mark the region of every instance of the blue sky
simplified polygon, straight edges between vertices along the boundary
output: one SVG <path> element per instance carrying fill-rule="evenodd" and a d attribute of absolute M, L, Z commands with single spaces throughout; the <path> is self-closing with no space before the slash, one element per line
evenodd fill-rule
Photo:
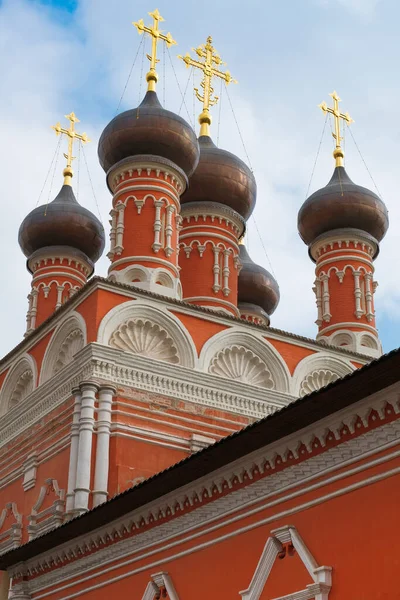
<path fill-rule="evenodd" d="M 252 220 L 249 225 L 248 246 L 253 259 L 271 269 L 263 249 L 264 244 L 281 289 L 281 302 L 272 320 L 272 326 L 315 337 L 316 308 L 312 290 L 314 272 L 306 250 L 297 233 L 297 212 L 305 198 L 325 118 L 316 106 L 336 88 L 343 100 L 342 106 L 356 120 L 351 130 L 389 209 L 391 224 L 375 267 L 379 286 L 375 298 L 380 334 L 386 351 L 400 344 L 400 283 L 396 270 L 400 234 L 398 184 L 400 136 L 396 109 L 400 88 L 397 75 L 400 53 L 398 34 L 400 7 L 396 0 L 255 0 L 181 1 L 162 0 L 155 4 L 138 0 L 1 0 L 0 5 L 0 55 L 3 89 L 0 99 L 2 186 L 4 213 L 2 243 L 9 259 L 2 266 L 7 285 L 0 299 L 2 314 L 6 316 L 0 341 L 0 355 L 20 341 L 24 331 L 30 278 L 17 242 L 18 226 L 26 214 L 36 205 L 57 143 L 50 126 L 74 109 L 81 120 L 80 126 L 94 141 L 85 148 L 95 198 L 83 160 L 80 165 L 79 201 L 96 213 L 98 208 L 106 226 L 112 202 L 96 157 L 97 140 L 107 122 L 114 116 L 140 41 L 131 23 L 157 7 L 166 20 L 162 27 L 176 38 L 179 46 L 171 48 L 172 70 L 168 54 L 161 53 L 159 94 L 168 109 L 178 112 L 182 102 L 176 79 L 184 90 L 189 73 L 176 57 L 213 36 L 216 47 L 239 83 L 230 87 L 229 92 L 259 187 L 255 216 L 263 241 L 262 245 Z M 219 107 L 214 107 L 212 133 L 220 145 L 247 159 L 226 96 L 223 91 L 219 126 Z M 327 127 L 310 192 L 327 183 L 333 170 L 332 141 Z M 346 167 L 353 180 L 374 190 L 373 183 L 350 137 L 346 141 Z M 144 90 L 140 53 L 121 105 L 121 110 L 136 105 Z M 39 202 L 54 198 L 61 183 L 61 158 L 53 180 L 51 175 Z M 188 120 L 194 120 L 191 83 L 181 114 Z M 105 257 L 98 263 L 97 272 L 105 276 L 109 260 Z M 201 106 L 194 106 L 196 116 Z"/>

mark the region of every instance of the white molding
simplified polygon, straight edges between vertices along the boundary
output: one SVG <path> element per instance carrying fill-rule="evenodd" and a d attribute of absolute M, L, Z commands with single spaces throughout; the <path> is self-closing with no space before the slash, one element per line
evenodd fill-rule
<path fill-rule="evenodd" d="M 119 305 L 110 310 L 104 317 L 99 326 L 97 339 L 99 343 L 108 345 L 113 334 L 120 325 L 132 319 L 145 319 L 164 328 L 174 342 L 178 351 L 179 363 L 185 367 L 194 368 L 197 363 L 197 351 L 192 338 L 189 332 L 183 324 L 177 317 L 166 310 L 164 306 L 156 302 L 144 304 L 138 300 L 132 300 Z"/>
<path fill-rule="evenodd" d="M 10 369 L 6 376 L 0 391 L 0 416 L 4 415 L 11 408 L 9 405 L 13 394 L 19 381 L 27 372 L 31 372 L 32 386 L 33 391 L 36 390 L 38 378 L 36 362 L 32 356 L 24 352 L 20 357 L 17 357 L 14 364 Z M 21 400 L 25 400 L 24 396 Z"/>
<path fill-rule="evenodd" d="M 179 600 L 179 598 L 174 587 L 172 580 L 168 573 L 164 572 L 162 572 L 151 575 L 151 579 L 147 586 L 144 594 L 141 600 L 154 600 L 154 598 L 161 598 L 161 594 L 163 589 L 165 590 L 168 595 L 169 600 Z"/>
<path fill-rule="evenodd" d="M 328 600 L 329 593 L 332 586 L 332 581 L 331 577 L 332 567 L 319 566 L 294 526 L 285 526 L 278 529 L 271 531 L 271 535 L 267 540 L 250 584 L 247 589 L 239 593 L 242 597 L 242 600 L 259 600 L 278 554 L 285 551 L 285 546 L 290 543 L 297 553 L 312 578 L 312 584 L 307 586 L 307 588 L 285 596 L 274 598 L 274 600 L 322 600 Z"/>
<path fill-rule="evenodd" d="M 28 517 L 28 524 L 27 529 L 30 540 L 62 524 L 65 512 L 65 491 L 59 488 L 57 480 L 52 478 L 45 480 L 44 485 L 41 487 L 38 498 Z M 55 499 L 52 505 L 46 509 L 40 510 L 46 497 L 50 492 L 54 492 Z"/>
<path fill-rule="evenodd" d="M 82 315 L 76 311 L 72 311 L 62 316 L 63 317 L 57 325 L 51 338 L 46 348 L 43 358 L 40 373 L 39 383 L 42 384 L 56 374 L 54 371 L 56 363 L 58 359 L 60 350 L 63 344 L 70 334 L 77 330 L 82 333 L 83 343 L 83 348 L 87 343 L 87 333 L 86 322 Z"/>
<path fill-rule="evenodd" d="M 288 368 L 283 358 L 275 348 L 261 335 L 255 332 L 251 334 L 244 331 L 238 331 L 233 328 L 214 335 L 204 344 L 199 357 L 199 367 L 208 373 L 211 364 L 215 356 L 221 351 L 232 346 L 239 345 L 249 349 L 267 365 L 274 383 L 274 389 L 281 392 L 290 393 L 290 384 L 291 376 Z"/>
<path fill-rule="evenodd" d="M 118 270 L 114 268 L 123 264 L 129 263 L 129 266 L 134 266 L 141 265 L 142 262 L 150 262 L 165 266 L 166 268 L 170 268 L 173 273 L 178 277 L 180 273 L 178 267 L 174 263 L 159 257 L 143 256 L 138 255 L 124 258 L 113 261 L 109 268 L 109 273 L 117 271 Z"/>
<path fill-rule="evenodd" d="M 343 377 L 348 374 L 354 371 L 357 368 L 352 364 L 350 360 L 333 357 L 327 351 L 310 355 L 302 359 L 297 365 L 291 379 L 291 393 L 297 397 L 300 395 L 302 383 L 311 374 L 316 372 L 329 371 L 335 374 L 339 377 Z"/>

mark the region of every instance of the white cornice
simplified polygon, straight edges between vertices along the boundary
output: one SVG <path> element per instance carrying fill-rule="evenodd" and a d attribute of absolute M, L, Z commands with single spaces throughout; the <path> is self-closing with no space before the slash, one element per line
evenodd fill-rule
<path fill-rule="evenodd" d="M 20 434 L 72 396 L 70 391 L 84 380 L 92 380 L 99 384 L 120 385 L 148 391 L 199 405 L 211 407 L 256 418 L 260 418 L 287 404 L 294 399 L 291 395 L 261 388 L 235 381 L 223 379 L 223 390 L 221 377 L 177 365 L 159 361 L 91 342 L 75 355 L 74 360 L 56 374 L 53 378 L 36 388 L 23 402 L 7 412 L 0 420 L 1 446 Z"/>
<path fill-rule="evenodd" d="M 370 362 L 370 358 L 338 348 L 319 343 L 310 339 L 265 327 L 252 324 L 243 320 L 234 320 L 227 318 L 221 313 L 203 311 L 187 305 L 171 301 L 162 296 L 152 296 L 150 297 L 156 302 L 162 304 L 172 311 L 193 316 L 201 320 L 209 321 L 260 335 L 269 339 L 281 341 L 317 352 L 324 351 L 334 356 L 355 360 L 360 363 Z M 55 312 L 53 316 L 41 329 L 38 335 L 34 330 L 22 343 L 17 353 L 10 352 L 7 359 L 0 368 L 0 374 L 17 361 L 22 355 L 26 353 L 58 325 L 65 317 L 65 309 L 68 305 L 68 310 L 72 311 L 98 289 L 110 291 L 131 299 L 138 298 L 148 300 L 149 295 L 132 286 L 132 288 L 103 280 L 97 279 L 94 285 L 90 282 L 75 295 L 70 298 L 65 305 Z"/>

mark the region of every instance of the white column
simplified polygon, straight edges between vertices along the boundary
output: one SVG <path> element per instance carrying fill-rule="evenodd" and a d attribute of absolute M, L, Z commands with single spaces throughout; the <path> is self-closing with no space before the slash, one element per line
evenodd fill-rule
<path fill-rule="evenodd" d="M 112 250 L 118 255 L 120 255 L 123 249 L 123 245 L 124 223 L 124 217 L 125 205 L 121 202 L 117 202 L 116 208 L 118 215 L 116 227 L 116 244 Z"/>
<path fill-rule="evenodd" d="M 78 458 L 79 434 L 79 424 L 81 408 L 81 392 L 80 388 L 75 388 L 71 391 L 74 396 L 74 406 L 71 429 L 70 455 L 68 477 L 68 485 L 66 497 L 66 512 L 69 513 L 73 512 L 74 508 L 74 492 L 76 485 L 77 464 Z"/>
<path fill-rule="evenodd" d="M 224 296 L 228 296 L 231 290 L 230 291 L 229 284 L 229 277 L 230 273 L 229 264 L 229 254 L 230 254 L 229 250 L 224 250 L 223 255 L 223 291 L 222 289 L 223 293 Z"/>
<path fill-rule="evenodd" d="M 317 314 L 317 318 L 316 323 L 319 327 L 322 323 L 322 308 L 321 287 L 321 283 L 318 278 L 315 281 L 315 285 L 313 288 L 313 290 L 316 296 Z"/>
<path fill-rule="evenodd" d="M 169 205 L 166 210 L 167 216 L 165 232 L 166 239 L 165 248 L 165 253 L 167 257 L 171 256 L 173 249 L 171 244 L 172 238 L 173 229 L 172 224 L 172 220 L 174 209 L 173 205 Z"/>
<path fill-rule="evenodd" d="M 216 293 L 221 289 L 220 280 L 220 267 L 219 263 L 220 249 L 219 247 L 215 247 L 213 248 L 214 254 L 214 263 L 213 268 L 214 280 L 213 289 L 214 293 Z"/>
<path fill-rule="evenodd" d="M 88 506 L 90 490 L 91 462 L 92 443 L 94 424 L 94 410 L 97 390 L 98 386 L 92 382 L 83 382 L 80 387 L 82 397 L 81 404 L 81 410 L 79 424 L 79 438 L 77 468 L 74 509 L 76 513 L 82 513 L 88 510 Z"/>
<path fill-rule="evenodd" d="M 372 273 L 366 273 L 364 278 L 365 280 L 365 287 L 366 309 L 366 317 L 369 322 L 373 319 L 374 315 L 373 308 L 373 294 L 371 285 L 373 276 Z"/>
<path fill-rule="evenodd" d="M 38 290 L 35 289 L 31 291 L 33 298 L 31 312 L 30 330 L 31 330 L 35 329 L 36 323 L 37 308 L 38 298 Z"/>
<path fill-rule="evenodd" d="M 355 315 L 358 319 L 362 316 L 364 311 L 362 310 L 361 303 L 361 296 L 362 294 L 360 284 L 360 278 L 361 272 L 359 271 L 354 271 L 353 276 L 354 274 L 354 284 L 355 288 L 354 292 L 355 298 Z"/>
<path fill-rule="evenodd" d="M 154 241 L 152 245 L 153 251 L 157 253 L 161 247 L 161 240 L 160 242 L 161 234 L 161 229 L 162 225 L 161 216 L 161 209 L 164 203 L 162 200 L 154 200 L 155 210 L 155 215 L 154 228 L 153 226 L 154 232 Z"/>
<path fill-rule="evenodd" d="M 62 306 L 62 294 L 65 286 L 59 285 L 57 287 L 57 294 L 56 309 Z"/>
<path fill-rule="evenodd" d="M 329 322 L 331 318 L 330 309 L 330 297 L 328 283 L 329 276 L 325 274 L 320 276 L 320 280 L 322 281 L 323 287 L 322 297 L 323 303 L 323 319 L 325 322 Z"/>
<path fill-rule="evenodd" d="M 116 391 L 114 387 L 110 386 L 101 386 L 99 392 L 99 402 L 97 424 L 97 439 L 94 484 L 93 499 L 93 507 L 105 502 L 108 498 L 109 455 L 110 433 L 112 409 L 112 401 Z"/>
<path fill-rule="evenodd" d="M 113 208 L 110 212 L 111 220 L 109 221 L 111 226 L 110 233 L 110 253 L 113 253 L 116 243 L 116 237 L 117 215 L 117 211 Z"/>

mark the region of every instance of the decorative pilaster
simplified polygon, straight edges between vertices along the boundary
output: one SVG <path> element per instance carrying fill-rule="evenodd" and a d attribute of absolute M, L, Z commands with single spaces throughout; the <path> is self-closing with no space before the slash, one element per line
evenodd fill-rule
<path fill-rule="evenodd" d="M 237 307 L 238 279 L 240 268 L 238 240 L 243 233 L 245 226 L 244 221 L 238 213 L 230 208 L 221 204 L 212 202 L 190 202 L 182 206 L 182 229 L 179 237 L 181 250 L 179 261 L 184 300 L 193 304 L 239 316 Z"/>
<path fill-rule="evenodd" d="M 176 298 L 181 298 L 178 262 L 178 233 L 179 219 L 180 207 L 180 195 L 186 190 L 187 178 L 183 171 L 172 162 L 159 156 L 139 155 L 119 161 L 110 171 L 107 178 L 109 187 L 113 194 L 113 208 L 111 212 L 111 247 L 108 255 L 112 262 L 109 271 L 109 278 L 122 283 L 131 284 L 146 290 Z"/>
<path fill-rule="evenodd" d="M 358 230 L 347 229 L 329 232 L 317 238 L 310 248 L 310 253 L 316 264 L 316 276 L 315 289 L 318 314 L 316 322 L 319 328 L 317 339 L 325 340 L 334 345 L 346 346 L 351 350 L 374 356 L 381 355 L 381 347 L 376 329 L 373 302 L 373 293 L 374 289 L 373 276 L 374 270 L 373 259 L 377 251 L 377 242 L 370 236 Z"/>
<path fill-rule="evenodd" d="M 91 473 L 91 464 L 92 442 L 94 426 L 94 414 L 96 395 L 98 389 L 98 385 L 92 382 L 84 382 L 80 384 L 81 398 L 81 409 L 79 421 L 79 434 L 78 455 L 76 477 L 76 481 L 74 507 L 74 511 L 79 514 L 88 510 L 89 506 L 90 483 Z"/>
<path fill-rule="evenodd" d="M 71 513 L 74 509 L 74 500 L 76 484 L 78 457 L 80 426 L 80 420 L 82 396 L 80 388 L 75 388 L 71 391 L 74 396 L 74 406 L 71 429 L 70 455 L 68 477 L 68 485 L 66 497 L 66 513 Z"/>
<path fill-rule="evenodd" d="M 102 386 L 99 390 L 99 398 L 97 422 L 97 439 L 93 498 L 93 507 L 105 502 L 108 498 L 109 455 L 110 433 L 113 397 L 117 390 L 111 386 Z"/>
<path fill-rule="evenodd" d="M 28 268 L 32 275 L 32 288 L 28 297 L 29 303 L 27 318 L 27 334 L 32 331 L 52 314 L 57 309 L 87 282 L 88 278 L 93 272 L 94 266 L 90 259 L 82 252 L 71 247 L 63 246 L 52 246 L 38 250 L 32 254 L 28 261 Z"/>

